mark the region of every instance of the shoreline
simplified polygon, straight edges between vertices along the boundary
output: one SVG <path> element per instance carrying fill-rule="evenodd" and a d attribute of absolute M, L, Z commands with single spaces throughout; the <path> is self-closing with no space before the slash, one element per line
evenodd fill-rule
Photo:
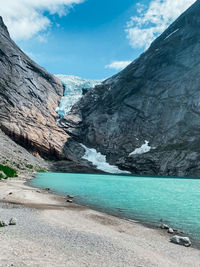
<path fill-rule="evenodd" d="M 81 244 L 81 247 L 84 252 L 84 262 L 77 258 L 79 254 L 83 254 L 70 247 L 73 252 L 72 254 L 76 256 L 73 263 L 68 263 L 65 254 L 61 255 L 62 261 L 58 263 L 54 260 L 53 265 L 46 265 L 42 255 L 38 258 L 39 266 L 104 266 L 103 263 L 111 259 L 109 266 L 136 266 L 141 264 L 151 266 L 186 266 L 190 263 L 197 267 L 200 260 L 200 250 L 198 250 L 196 244 L 188 248 L 173 244 L 169 242 L 171 235 L 162 230 L 141 222 L 115 216 L 99 211 L 93 210 L 87 207 L 72 203 L 67 203 L 64 196 L 57 195 L 51 192 L 33 187 L 28 183 L 33 176 L 29 175 L 22 175 L 18 178 L 13 178 L 0 182 L 0 203 L 3 213 L 6 209 L 3 206 L 8 206 L 9 212 L 13 209 L 13 217 L 19 218 L 15 215 L 15 211 L 28 212 L 31 219 L 36 211 L 39 215 L 37 223 L 44 224 L 46 228 L 51 227 L 55 227 L 54 231 L 64 231 L 63 235 L 70 231 L 78 233 L 80 236 L 87 235 L 84 239 L 86 243 L 95 242 L 95 246 L 88 249 L 87 245 Z M 109 259 L 104 255 L 105 251 L 100 244 L 109 241 L 109 247 L 106 251 L 112 254 L 113 247 L 116 254 L 114 258 Z M 51 256 L 53 255 L 52 251 L 54 244 L 50 234 L 45 233 L 46 238 L 52 240 L 47 247 L 51 252 Z M 26 229 L 21 230 L 21 234 L 27 241 L 29 238 L 25 233 Z M 128 258 L 128 262 L 123 265 L 124 260 L 121 254 L 122 249 L 124 255 Z M 91 263 L 91 256 L 96 258 L 97 265 Z M 1 264 L 3 255 L 0 250 L 0 266 L 6 266 Z M 2 238 L 1 232 L 4 232 L 4 227 L 0 229 L 0 243 Z M 73 248 L 75 241 L 67 240 Z M 10 227 L 5 227 L 8 237 Z M 59 248 L 61 241 L 57 242 L 55 242 Z M 27 266 L 22 265 L 23 261 L 18 266 Z M 20 260 L 15 257 L 16 262 Z M 41 247 L 41 251 L 46 248 Z M 35 224 L 31 227 L 35 228 Z M 94 254 L 94 247 L 96 248 Z"/>
<path fill-rule="evenodd" d="M 173 233 L 175 234 L 169 234 L 166 229 L 161 229 L 160 225 L 164 224 L 168 225 L 168 221 L 163 220 L 152 223 L 153 222 L 146 222 L 133 217 L 134 218 L 131 218 L 120 216 L 120 213 L 117 214 L 106 209 L 100 208 L 94 205 L 85 205 L 81 203 L 76 203 L 76 198 L 74 198 L 73 203 L 73 204 L 93 210 L 101 213 L 106 215 L 113 216 L 120 219 L 130 222 L 142 225 L 142 226 L 162 232 L 168 236 L 169 238 L 175 235 L 185 236 L 189 237 L 192 243 L 192 247 L 200 250 L 200 240 L 198 241 L 191 236 L 186 232 L 185 232 L 181 229 L 175 228 L 182 233 L 179 234 L 175 232 Z M 64 197 L 65 200 L 66 198 L 67 193 L 68 194 L 70 195 L 70 193 L 68 192 L 64 194 L 60 193 L 57 191 L 51 190 L 50 187 L 47 193 L 57 196 Z M 38 188 L 31 184 L 31 180 L 33 180 L 34 179 L 36 174 L 29 179 L 25 182 L 26 185 L 36 189 L 43 190 L 47 191 L 42 187 L 38 186 Z M 164 178 L 165 179 L 182 179 L 181 177 L 171 177 L 173 176 Z M 123 174 L 113 174 L 105 173 L 105 174 L 102 175 L 107 175 L 109 176 L 111 175 L 116 176 L 120 176 Z M 200 179 L 200 178 L 194 178 L 184 177 L 183 179 Z M 141 178 L 150 178 L 150 176 L 141 176 Z M 151 177 L 158 178 L 163 177 L 161 176 L 153 176 Z M 173 226 L 169 225 L 170 228 L 173 228 Z M 103 174 L 98 173 L 100 174 L 94 174 L 97 175 L 101 175 Z M 138 178 L 138 175 L 134 175 Z M 94 173 L 90 173 L 91 175 Z M 131 175 L 126 175 L 129 176 Z"/>

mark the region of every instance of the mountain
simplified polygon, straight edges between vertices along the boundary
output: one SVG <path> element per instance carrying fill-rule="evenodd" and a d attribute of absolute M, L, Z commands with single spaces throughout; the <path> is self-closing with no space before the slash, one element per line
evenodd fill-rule
<path fill-rule="evenodd" d="M 99 84 L 104 80 L 94 80 L 84 79 L 77 76 L 67 75 L 61 75 L 57 74 L 59 75 L 54 75 L 59 79 L 60 79 L 63 85 L 64 89 L 64 95 L 61 99 L 59 105 L 56 110 L 57 112 L 60 116 L 64 116 L 67 112 L 69 112 L 73 105 L 80 100 L 80 99 L 87 90 L 95 87 L 95 85 Z"/>
<path fill-rule="evenodd" d="M 149 49 L 122 71 L 91 90 L 77 103 L 73 106 L 72 110 L 63 117 L 60 124 L 70 137 L 64 149 L 66 154 L 71 153 L 71 157 L 81 158 L 85 156 L 86 150 L 81 144 L 106 156 L 106 160 L 122 169 L 135 174 L 160 175 L 183 176 L 200 176 L 200 74 L 200 0 L 199 0 L 184 13 L 159 37 L 152 43 Z"/>
<path fill-rule="evenodd" d="M 62 149 L 67 139 L 67 134 L 61 129 L 57 125 L 56 121 L 59 117 L 55 110 L 61 97 L 63 96 L 63 85 L 58 79 L 39 66 L 20 50 L 18 46 L 11 40 L 7 29 L 3 22 L 2 18 L 0 16 L 0 140 L 6 147 L 9 142 L 9 147 L 15 147 L 13 141 L 22 146 L 30 152 L 35 155 L 44 157 L 48 159 L 63 159 L 63 153 Z"/>

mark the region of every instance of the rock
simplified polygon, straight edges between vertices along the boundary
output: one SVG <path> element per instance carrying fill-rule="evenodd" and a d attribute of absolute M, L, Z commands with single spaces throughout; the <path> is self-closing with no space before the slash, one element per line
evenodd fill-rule
<path fill-rule="evenodd" d="M 67 195 L 68 200 L 69 199 L 73 199 L 75 197 L 71 195 Z"/>
<path fill-rule="evenodd" d="M 1 223 L 3 227 L 8 226 L 8 222 L 4 221 L 1 221 Z"/>
<path fill-rule="evenodd" d="M 200 11 L 200 1 L 198 0 L 152 43 L 146 52 L 119 73 L 108 79 L 85 94 L 78 103 L 74 105 L 69 113 L 60 120 L 59 124 L 79 147 L 75 152 L 67 144 L 64 149 L 66 155 L 71 153 L 74 157 L 81 158 L 84 154 L 80 155 L 81 147 L 78 143 L 82 143 L 106 156 L 107 161 L 111 164 L 130 171 L 135 174 L 200 177 L 199 125 L 200 81 L 200 62 L 199 58 L 200 44 L 200 21 L 199 17 Z M 129 158 L 129 154 L 144 145 L 147 140 L 151 149 L 146 153 L 133 155 Z"/>
<path fill-rule="evenodd" d="M 14 193 L 10 192 L 9 191 L 9 195 L 12 195 Z"/>
<path fill-rule="evenodd" d="M 191 246 L 191 242 L 189 238 L 188 237 L 184 237 L 176 235 L 174 236 L 170 239 L 171 242 L 177 244 L 182 245 L 186 247 L 187 247 Z"/>
<path fill-rule="evenodd" d="M 17 221 L 15 218 L 11 218 L 9 222 L 9 225 L 16 225 Z"/>
<path fill-rule="evenodd" d="M 168 231 L 168 233 L 173 234 L 174 232 L 175 231 L 171 228 L 169 228 Z"/>
<path fill-rule="evenodd" d="M 159 227 L 162 229 L 169 229 L 169 226 L 165 224 L 163 224 Z"/>
<path fill-rule="evenodd" d="M 2 220 L 0 220 L 0 227 L 3 227 L 8 226 L 8 223 Z"/>
<path fill-rule="evenodd" d="M 0 103 L 0 129 L 14 141 L 28 150 L 33 153 L 37 152 L 42 156 L 49 159 L 61 159 L 65 158 L 62 151 L 64 145 L 67 139 L 67 135 L 62 129 L 57 126 L 58 115 L 55 110 L 58 105 L 60 99 L 63 95 L 63 87 L 61 82 L 56 78 L 29 58 L 12 40 L 4 23 L 2 17 L 0 17 Z"/>
<path fill-rule="evenodd" d="M 7 176 L 3 171 L 0 171 L 0 177 L 1 175 L 4 180 L 5 178 L 6 180 Z"/>

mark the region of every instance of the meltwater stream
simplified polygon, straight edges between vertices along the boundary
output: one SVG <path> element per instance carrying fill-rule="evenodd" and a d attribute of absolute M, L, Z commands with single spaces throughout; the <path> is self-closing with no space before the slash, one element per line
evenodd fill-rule
<path fill-rule="evenodd" d="M 141 177 L 118 175 L 81 174 L 69 173 L 40 173 L 30 182 L 34 186 L 44 188 L 48 187 L 58 193 L 66 195 L 67 194 L 75 195 L 75 202 L 84 205 L 119 216 L 131 219 L 135 219 L 145 223 L 149 223 L 153 225 L 158 225 L 161 218 L 171 226 L 182 230 L 188 235 L 200 243 L 200 179 L 171 178 Z"/>

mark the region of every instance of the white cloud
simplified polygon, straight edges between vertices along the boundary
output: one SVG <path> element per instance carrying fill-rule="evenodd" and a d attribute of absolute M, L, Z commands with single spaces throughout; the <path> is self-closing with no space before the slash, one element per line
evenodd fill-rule
<path fill-rule="evenodd" d="M 127 24 L 126 30 L 127 34 L 127 38 L 128 38 L 131 46 L 135 48 L 144 48 L 142 47 L 148 48 L 152 41 L 164 31 L 173 21 L 191 5 L 197 0 L 152 0 L 148 7 L 137 3 L 137 9 L 138 15 L 130 18 L 130 20 Z"/>
<path fill-rule="evenodd" d="M 110 64 L 105 66 L 105 68 L 113 69 L 118 70 L 122 69 L 129 65 L 131 62 L 132 61 L 115 61 Z"/>
<path fill-rule="evenodd" d="M 39 34 L 43 31 L 47 30 L 51 25 L 51 21 L 48 17 L 44 15 L 44 12 L 48 12 L 51 15 L 58 14 L 59 16 L 63 16 L 67 14 L 68 10 L 74 5 L 72 4 L 79 4 L 85 0 L 9 0 L 3 1 L 5 0 L 0 0 L 0 15 L 3 17 L 4 21 L 8 28 L 11 35 L 15 40 L 19 40 L 28 39 L 39 33 Z M 38 38 L 42 38 L 40 34 Z"/>

